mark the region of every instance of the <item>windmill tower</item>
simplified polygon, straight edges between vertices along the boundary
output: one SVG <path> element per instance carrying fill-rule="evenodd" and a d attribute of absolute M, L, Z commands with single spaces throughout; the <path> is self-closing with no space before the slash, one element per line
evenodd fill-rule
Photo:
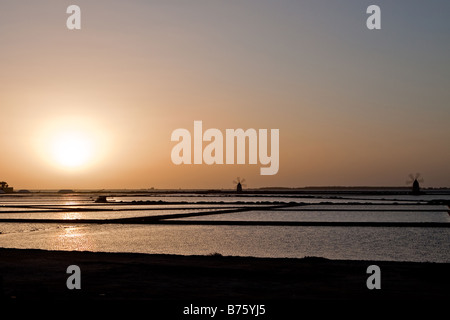
<path fill-rule="evenodd" d="M 405 183 L 409 185 L 413 184 L 412 185 L 411 193 L 414 195 L 418 195 L 421 194 L 420 186 L 421 185 L 419 184 L 424 182 L 423 178 L 420 177 L 420 173 L 416 173 L 416 174 L 414 177 L 411 173 L 409 176 L 410 179 Z"/>
<path fill-rule="evenodd" d="M 236 177 L 238 178 L 232 182 L 236 185 L 236 191 L 237 193 L 241 193 L 243 190 L 242 188 L 246 186 L 246 184 L 244 184 L 245 180 L 245 179 L 240 180 L 240 177 Z"/>

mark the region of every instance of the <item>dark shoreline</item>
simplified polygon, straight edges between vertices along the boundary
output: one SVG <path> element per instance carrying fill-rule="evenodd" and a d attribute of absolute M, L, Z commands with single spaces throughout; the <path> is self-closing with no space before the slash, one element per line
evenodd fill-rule
<path fill-rule="evenodd" d="M 276 301 L 293 302 L 301 300 L 368 300 L 377 299 L 402 300 L 406 299 L 449 300 L 450 263 L 332 260 L 316 257 L 308 257 L 300 259 L 285 258 L 224 257 L 219 255 L 199 256 L 157 255 L 129 253 L 104 253 L 69 251 L 50 251 L 31 249 L 10 249 L 0 248 L 0 297 L 4 300 L 82 300 L 86 301 L 117 300 L 173 301 L 197 301 L 258 302 Z M 78 265 L 81 270 L 81 290 L 68 290 L 65 282 L 69 276 L 66 272 L 68 265 Z M 371 265 L 378 265 L 381 270 L 381 290 L 369 290 L 365 284 L 369 275 L 366 268 Z"/>

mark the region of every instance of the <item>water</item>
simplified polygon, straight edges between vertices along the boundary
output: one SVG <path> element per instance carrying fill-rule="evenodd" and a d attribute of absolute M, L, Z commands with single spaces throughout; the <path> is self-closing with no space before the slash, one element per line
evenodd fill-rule
<path fill-rule="evenodd" d="M 450 222 L 450 217 L 447 212 L 441 211 L 420 212 L 410 211 L 366 211 L 362 210 L 357 212 L 351 211 L 322 211 L 319 209 L 312 211 L 301 211 L 305 209 L 298 209 L 294 210 L 278 210 L 262 211 L 256 210 L 248 212 L 242 212 L 230 213 L 223 215 L 200 216 L 184 218 L 181 220 L 188 220 L 197 221 L 201 220 L 220 221 L 303 221 L 326 222 Z"/>
<path fill-rule="evenodd" d="M 151 216 L 174 215 L 183 213 L 206 212 L 219 212 L 222 210 L 216 209 L 197 209 L 193 210 L 185 209 L 173 209 L 171 210 L 119 210 L 97 211 L 91 211 L 83 212 L 67 210 L 69 211 L 44 212 L 18 213 L 0 213 L 0 218 L 5 219 L 40 219 L 67 220 L 82 219 L 105 220 L 138 217 Z"/>
<path fill-rule="evenodd" d="M 31 248 L 53 250 L 68 250 L 196 255 L 219 253 L 223 255 L 269 257 L 293 257 L 318 256 L 335 259 L 450 262 L 450 227 L 394 227 L 288 226 L 198 225 L 195 221 L 277 221 L 281 222 L 300 221 L 347 222 L 427 222 L 450 223 L 449 208 L 441 204 L 432 205 L 422 202 L 437 199 L 450 200 L 450 195 L 443 194 L 414 197 L 394 195 L 382 196 L 364 195 L 297 197 L 276 195 L 263 197 L 257 196 L 248 197 L 192 195 L 146 196 L 124 195 L 107 198 L 114 203 L 94 204 L 95 194 L 56 195 L 35 194 L 28 196 L 0 196 L 0 237 L 0 247 L 15 248 Z M 118 224 L 82 223 L 76 219 L 96 219 L 100 222 L 121 218 L 160 216 L 173 216 L 173 221 L 189 221 L 192 225 Z M 170 201 L 171 204 L 153 204 L 134 205 L 123 202 L 138 201 L 160 201 Z M 298 205 L 282 207 L 268 204 L 273 201 Z M 10 219 L 24 219 L 24 222 L 5 222 Z M 177 219 L 177 214 L 189 214 Z M 41 219 L 50 219 L 46 224 Z M 248 210 L 239 212 L 244 207 Z"/>

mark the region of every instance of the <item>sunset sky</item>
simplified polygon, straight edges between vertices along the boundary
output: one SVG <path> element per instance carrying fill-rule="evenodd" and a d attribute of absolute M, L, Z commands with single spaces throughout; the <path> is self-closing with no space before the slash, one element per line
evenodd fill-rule
<path fill-rule="evenodd" d="M 280 186 L 289 187 L 321 186 L 404 186 L 409 174 L 420 172 L 425 179 L 424 187 L 450 187 L 450 1 L 355 1 L 233 0 L 229 1 L 187 0 L 95 0 L 49 1 L 1 0 L 0 8 L 0 181 L 6 181 L 16 189 L 188 188 L 233 188 L 232 182 L 237 176 L 246 178 L 248 187 Z M 193 132 L 194 120 L 202 120 L 204 129 L 278 129 L 280 133 L 280 162 L 278 174 L 271 176 L 260 176 L 260 165 L 174 165 L 171 160 L 171 151 L 175 144 L 170 138 L 174 129 L 185 128 Z M 71 3 L 81 7 L 81 30 L 68 30 L 66 9 Z M 371 3 L 381 7 L 381 30 L 368 30 L 366 9 Z M 65 149 L 72 145 L 79 146 L 81 153 Z"/>

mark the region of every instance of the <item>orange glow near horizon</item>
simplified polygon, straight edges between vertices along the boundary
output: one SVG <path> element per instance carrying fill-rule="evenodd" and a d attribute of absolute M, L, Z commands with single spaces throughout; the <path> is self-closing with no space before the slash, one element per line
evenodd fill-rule
<path fill-rule="evenodd" d="M 16 189 L 188 189 L 234 188 L 232 181 L 238 176 L 246 179 L 248 188 L 270 187 L 341 186 L 404 186 L 409 173 L 420 172 L 425 181 L 423 187 L 450 187 L 450 125 L 450 63 L 448 33 L 450 22 L 445 15 L 449 3 L 442 0 L 432 6 L 415 2 L 404 15 L 405 2 L 391 1 L 382 5 L 387 18 L 381 30 L 371 32 L 365 25 L 366 12 L 363 4 L 347 1 L 270 1 L 208 2 L 193 0 L 188 2 L 80 0 L 82 30 L 67 30 L 67 5 L 56 0 L 44 0 L 24 6 L 20 1 L 2 1 L 0 13 L 0 36 L 2 43 L 0 54 L 0 179 Z M 171 160 L 171 132 L 183 127 L 193 133 L 194 120 L 202 120 L 204 129 L 215 128 L 225 133 L 226 129 L 279 129 L 279 170 L 275 176 L 260 176 L 260 165 L 174 165 Z"/>

